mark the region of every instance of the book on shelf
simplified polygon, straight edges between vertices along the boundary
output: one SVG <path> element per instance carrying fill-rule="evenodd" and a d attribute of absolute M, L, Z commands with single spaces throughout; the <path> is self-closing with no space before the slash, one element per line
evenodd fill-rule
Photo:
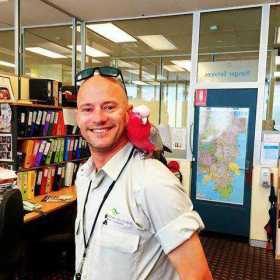
<path fill-rule="evenodd" d="M 22 168 L 29 168 L 38 167 L 42 165 L 57 164 L 65 161 L 78 160 L 82 158 L 88 157 L 90 153 L 85 141 L 80 137 L 67 137 L 63 138 L 54 138 L 46 140 L 31 139 L 23 140 L 21 146 L 21 150 L 19 151 L 22 155 Z"/>
<path fill-rule="evenodd" d="M 52 191 L 57 191 L 64 187 L 72 186 L 74 183 L 76 177 L 77 171 L 81 163 L 68 162 L 58 166 L 52 166 L 44 167 L 38 170 L 22 171 L 18 172 L 18 186 L 22 193 L 23 199 L 28 200 L 32 200 L 35 196 L 39 195 L 43 195 L 48 193 Z"/>
<path fill-rule="evenodd" d="M 19 107 L 18 110 L 17 124 L 18 130 L 18 137 L 28 137 L 43 136 L 47 136 L 66 135 L 66 128 L 64 123 L 64 119 L 63 112 L 60 110 L 41 109 L 31 108 L 28 109 Z"/>

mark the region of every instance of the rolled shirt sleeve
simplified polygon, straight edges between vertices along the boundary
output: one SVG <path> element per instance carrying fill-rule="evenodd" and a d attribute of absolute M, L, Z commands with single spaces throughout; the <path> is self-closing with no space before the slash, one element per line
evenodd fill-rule
<path fill-rule="evenodd" d="M 154 160 L 146 160 L 153 162 L 147 164 L 152 165 L 148 167 L 149 172 L 143 181 L 142 192 L 142 207 L 151 224 L 153 230 L 162 247 L 165 254 L 167 254 L 191 237 L 194 232 L 202 230 L 204 225 L 198 213 L 193 210 L 193 204 L 177 178 L 163 165 L 159 162 Z"/>

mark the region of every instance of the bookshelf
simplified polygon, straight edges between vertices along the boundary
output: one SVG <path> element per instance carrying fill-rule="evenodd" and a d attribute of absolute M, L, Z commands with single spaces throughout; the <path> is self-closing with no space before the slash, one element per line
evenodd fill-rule
<path fill-rule="evenodd" d="M 76 173 L 80 164 L 88 159 L 90 153 L 87 144 L 81 135 L 77 126 L 64 123 L 64 111 L 65 107 L 50 105 L 33 104 L 29 102 L 6 102 L 0 101 L 0 166 L 12 169 L 16 171 L 18 175 L 18 183 L 24 199 L 34 199 L 34 196 L 43 195 L 52 191 L 60 190 L 61 188 L 73 185 Z"/>

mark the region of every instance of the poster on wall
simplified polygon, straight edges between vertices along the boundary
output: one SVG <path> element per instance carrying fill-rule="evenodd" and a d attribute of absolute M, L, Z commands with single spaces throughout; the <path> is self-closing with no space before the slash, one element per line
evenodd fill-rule
<path fill-rule="evenodd" d="M 11 85 L 10 78 L 8 77 L 0 76 L 0 101 L 2 100 L 9 101 L 13 101 L 14 99 L 14 97 Z"/>
<path fill-rule="evenodd" d="M 10 134 L 0 134 L 0 160 L 3 161 L 12 161 L 12 135 Z"/>
<path fill-rule="evenodd" d="M 233 204 L 239 205 L 243 205 L 244 199 L 245 166 L 246 158 L 247 136 L 249 112 L 249 108 L 200 107 L 199 130 L 197 169 L 196 199 L 201 200 Z M 220 121 L 222 118 L 223 122 Z"/>

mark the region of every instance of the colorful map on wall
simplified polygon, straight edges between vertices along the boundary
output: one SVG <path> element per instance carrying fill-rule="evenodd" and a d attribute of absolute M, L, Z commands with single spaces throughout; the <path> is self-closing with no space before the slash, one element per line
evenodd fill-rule
<path fill-rule="evenodd" d="M 196 195 L 196 199 L 242 205 L 244 197 L 245 162 L 246 156 L 247 128 L 248 124 L 249 108 L 232 108 L 200 107 L 199 124 L 198 155 Z"/>

